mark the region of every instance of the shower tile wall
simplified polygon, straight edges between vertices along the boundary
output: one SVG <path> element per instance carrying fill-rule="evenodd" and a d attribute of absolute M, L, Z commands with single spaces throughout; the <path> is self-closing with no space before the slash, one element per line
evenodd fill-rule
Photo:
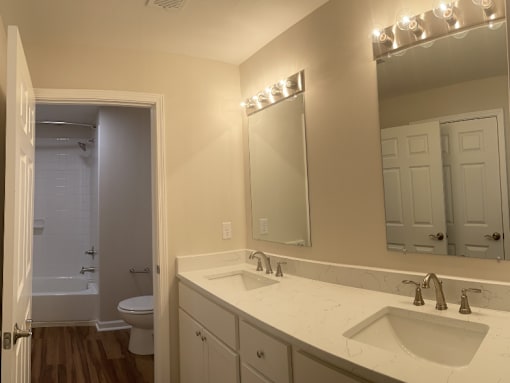
<path fill-rule="evenodd" d="M 94 143 L 87 144 L 87 150 L 83 151 L 78 145 L 78 141 L 88 142 L 89 138 L 82 139 L 74 138 L 38 138 L 36 142 L 34 224 L 34 276 L 69 276 L 78 275 L 82 266 L 91 266 L 93 261 L 91 256 L 83 253 L 95 243 L 97 227 L 96 220 L 92 218 L 92 210 L 97 211 L 97 198 L 93 198 L 93 193 L 97 193 L 97 165 L 97 156 Z"/>

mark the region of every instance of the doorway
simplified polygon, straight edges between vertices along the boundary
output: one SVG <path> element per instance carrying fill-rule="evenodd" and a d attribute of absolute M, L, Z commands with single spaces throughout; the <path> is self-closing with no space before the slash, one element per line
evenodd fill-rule
<path fill-rule="evenodd" d="M 169 358 L 170 354 L 169 301 L 169 287 L 167 249 L 167 219 L 165 156 L 164 121 L 164 101 L 162 95 L 129 92 L 109 91 L 75 90 L 36 89 L 35 92 L 37 104 L 86 105 L 97 105 L 150 108 L 151 141 L 150 145 L 152 197 L 151 202 L 153 234 L 152 239 L 152 261 L 154 305 L 154 338 L 155 342 L 154 369 L 156 382 L 170 381 L 170 368 Z"/>

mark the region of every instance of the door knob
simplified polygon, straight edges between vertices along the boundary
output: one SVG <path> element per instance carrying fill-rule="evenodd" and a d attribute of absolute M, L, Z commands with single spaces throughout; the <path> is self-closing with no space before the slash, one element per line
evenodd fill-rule
<path fill-rule="evenodd" d="M 17 323 L 16 323 L 14 327 L 13 336 L 13 343 L 16 344 L 18 339 L 21 338 L 29 337 L 32 335 L 32 331 L 31 326 L 27 329 L 20 329 Z M 28 322 L 30 326 L 31 321 L 31 319 L 30 322 L 26 321 Z"/>
<path fill-rule="evenodd" d="M 429 238 L 435 240 L 442 241 L 444 238 L 444 234 L 441 232 L 436 233 L 438 234 L 429 234 Z"/>
<path fill-rule="evenodd" d="M 497 232 L 494 232 L 494 233 L 490 235 L 488 234 L 484 236 L 486 239 L 493 240 L 497 241 L 501 239 L 501 234 Z"/>

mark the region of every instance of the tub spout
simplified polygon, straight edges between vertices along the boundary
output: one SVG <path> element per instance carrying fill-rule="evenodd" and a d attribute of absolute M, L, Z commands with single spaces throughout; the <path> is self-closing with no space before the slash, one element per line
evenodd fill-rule
<path fill-rule="evenodd" d="M 80 271 L 80 275 L 81 273 L 82 275 L 86 272 L 95 272 L 95 267 L 82 267 Z"/>

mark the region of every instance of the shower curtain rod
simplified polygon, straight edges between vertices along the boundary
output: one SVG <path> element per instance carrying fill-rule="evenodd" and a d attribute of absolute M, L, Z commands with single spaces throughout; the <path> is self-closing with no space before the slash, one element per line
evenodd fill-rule
<path fill-rule="evenodd" d="M 82 123 L 71 122 L 61 121 L 36 121 L 36 124 L 40 124 L 57 125 L 67 125 L 78 126 L 89 127 L 95 129 L 97 125 Z"/>

